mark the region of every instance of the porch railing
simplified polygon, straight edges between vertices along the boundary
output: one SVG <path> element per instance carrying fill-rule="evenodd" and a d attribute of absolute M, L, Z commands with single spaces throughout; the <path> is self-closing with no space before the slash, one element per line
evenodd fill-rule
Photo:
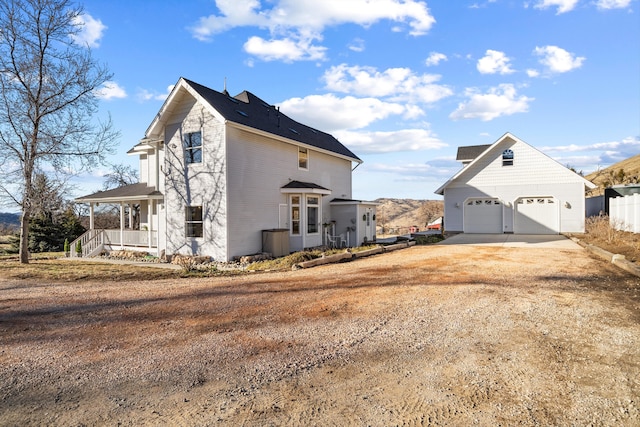
<path fill-rule="evenodd" d="M 108 243 L 112 246 L 146 247 L 155 248 L 157 247 L 157 241 L 158 235 L 157 231 L 135 230 L 125 230 L 112 229 L 108 230 L 104 230 Z"/>
<path fill-rule="evenodd" d="M 117 229 L 101 230 L 92 229 L 88 231 L 71 243 L 71 257 L 90 257 L 98 255 L 106 248 L 113 249 L 121 248 L 139 250 L 144 248 L 157 249 L 158 239 L 158 235 L 157 231 L 133 230 L 121 230 Z M 77 242 L 80 241 L 82 250 L 80 254 L 76 253 Z"/>

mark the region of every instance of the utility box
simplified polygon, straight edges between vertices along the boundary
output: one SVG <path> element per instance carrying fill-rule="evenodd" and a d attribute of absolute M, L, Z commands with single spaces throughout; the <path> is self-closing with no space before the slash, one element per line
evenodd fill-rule
<path fill-rule="evenodd" d="M 270 229 L 268 230 L 262 230 L 262 251 L 265 252 L 271 253 L 273 257 L 281 257 L 290 254 L 289 243 L 289 229 Z"/>

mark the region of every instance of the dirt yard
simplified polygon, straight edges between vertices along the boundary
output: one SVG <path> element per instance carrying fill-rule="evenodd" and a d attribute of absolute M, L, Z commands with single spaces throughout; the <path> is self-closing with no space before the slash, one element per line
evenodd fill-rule
<path fill-rule="evenodd" d="M 534 426 L 545 425 L 638 426 L 640 422 L 640 280 L 588 255 L 587 251 L 438 245 L 412 248 L 351 262 L 292 272 L 248 275 L 241 277 L 109 283 L 36 283 L 0 279 L 0 425 L 194 425 L 251 426 L 286 425 L 510 425 Z"/>

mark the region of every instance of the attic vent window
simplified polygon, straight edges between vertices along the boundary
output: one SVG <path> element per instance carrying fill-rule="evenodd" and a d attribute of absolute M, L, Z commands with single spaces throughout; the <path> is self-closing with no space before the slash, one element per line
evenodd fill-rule
<path fill-rule="evenodd" d="M 511 166 L 513 165 L 514 155 L 513 151 L 510 149 L 508 149 L 503 151 L 502 156 L 502 165 L 505 166 Z"/>
<path fill-rule="evenodd" d="M 237 99 L 230 97 L 227 98 L 234 103 L 239 104 L 239 101 Z"/>
<path fill-rule="evenodd" d="M 248 117 L 248 114 L 243 111 L 239 110 L 235 110 L 237 113 L 245 117 Z"/>
<path fill-rule="evenodd" d="M 299 134 L 300 133 L 296 130 L 292 128 L 289 128 L 290 131 L 295 134 Z"/>

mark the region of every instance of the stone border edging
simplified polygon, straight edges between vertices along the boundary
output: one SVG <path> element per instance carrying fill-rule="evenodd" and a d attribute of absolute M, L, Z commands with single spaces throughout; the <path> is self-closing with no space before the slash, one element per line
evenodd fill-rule
<path fill-rule="evenodd" d="M 416 241 L 409 241 L 405 242 L 386 246 L 380 246 L 364 251 L 353 253 L 346 251 L 347 252 L 322 257 L 307 261 L 295 264 L 292 268 L 294 270 L 313 267 L 326 264 L 344 261 L 348 261 L 373 255 L 407 248 L 415 245 Z"/>
<path fill-rule="evenodd" d="M 572 240 L 580 245 L 590 252 L 599 257 L 634 275 L 640 278 L 640 267 L 634 263 L 627 260 L 624 255 L 618 254 L 614 254 L 603 249 L 588 243 L 585 243 L 578 239 L 571 236 L 571 240 Z"/>

